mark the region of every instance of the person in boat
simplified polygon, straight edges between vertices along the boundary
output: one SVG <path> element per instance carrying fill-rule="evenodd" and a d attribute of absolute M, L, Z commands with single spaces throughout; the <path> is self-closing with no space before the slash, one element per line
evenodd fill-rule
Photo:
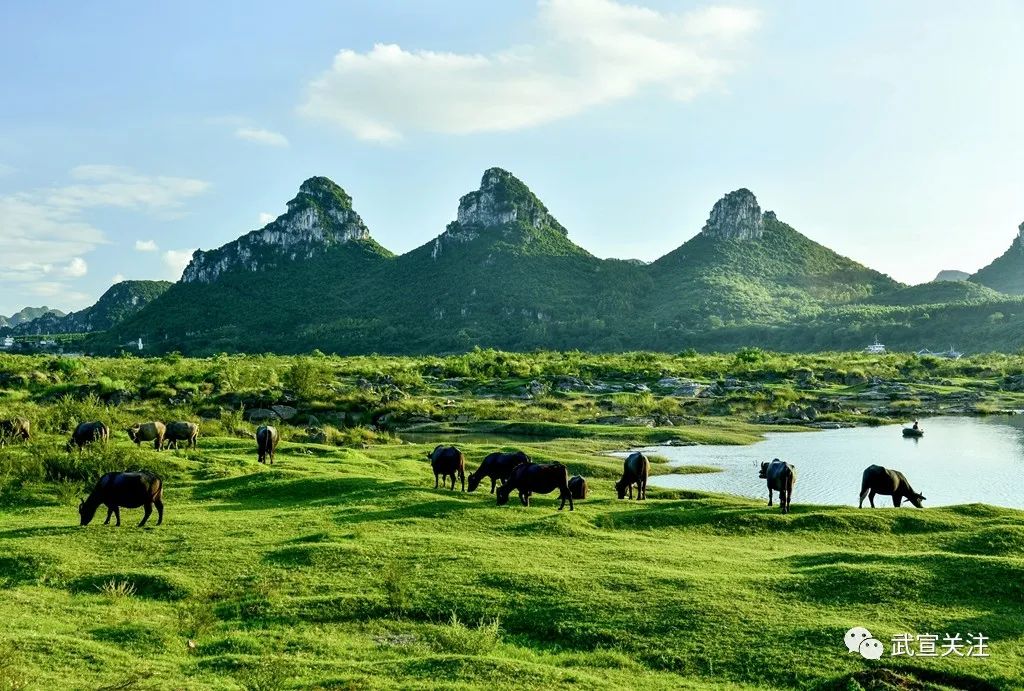
<path fill-rule="evenodd" d="M 920 430 L 919 420 L 915 420 L 913 423 L 912 429 L 916 431 Z"/>

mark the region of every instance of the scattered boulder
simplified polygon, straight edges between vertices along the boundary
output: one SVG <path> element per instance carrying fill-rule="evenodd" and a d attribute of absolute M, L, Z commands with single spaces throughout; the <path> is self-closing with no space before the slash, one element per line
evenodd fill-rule
<path fill-rule="evenodd" d="M 326 432 L 323 428 L 310 426 L 305 430 L 307 442 L 312 443 L 327 444 L 328 439 Z"/>
<path fill-rule="evenodd" d="M 272 409 L 255 408 L 245 411 L 245 419 L 252 422 L 270 421 L 278 419 L 278 414 Z"/>
<path fill-rule="evenodd" d="M 281 419 L 287 421 L 292 419 L 298 414 L 298 410 L 294 407 L 283 405 L 275 405 L 270 408 Z"/>

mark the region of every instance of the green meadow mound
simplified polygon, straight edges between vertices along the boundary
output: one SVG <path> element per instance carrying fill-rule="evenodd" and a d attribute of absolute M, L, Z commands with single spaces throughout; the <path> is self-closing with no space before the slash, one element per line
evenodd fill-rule
<path fill-rule="evenodd" d="M 274 466 L 257 466 L 251 440 L 207 435 L 193 453 L 140 451 L 133 459 L 158 461 L 167 475 L 165 525 L 134 528 L 139 511 L 125 510 L 125 527 L 77 526 L 78 483 L 43 481 L 5 489 L 0 507 L 0 615 L 6 623 L 0 653 L 0 688 L 264 689 L 295 688 L 680 688 L 967 689 L 1012 688 L 1024 677 L 1024 541 L 1019 512 L 976 505 L 938 509 L 864 510 L 796 505 L 787 517 L 754 500 L 651 489 L 647 502 L 616 501 L 612 485 L 619 462 L 571 440 L 525 440 L 521 445 L 537 459 L 559 458 L 590 479 L 592 497 L 559 514 L 554 496 L 536 496 L 533 507 L 496 507 L 492 495 L 435 489 L 425 454 L 432 444 L 389 444 L 350 448 L 296 441 L 283 443 Z M 874 663 L 847 652 L 842 642 L 846 629 L 866 625 L 883 643 L 899 632 L 982 632 L 992 640 L 989 659 L 886 657 Z M 472 468 L 495 444 L 463 443 Z M 12 445 L 0 456 L 7 465 L 39 452 Z M 122 438 L 104 455 L 137 453 Z"/>

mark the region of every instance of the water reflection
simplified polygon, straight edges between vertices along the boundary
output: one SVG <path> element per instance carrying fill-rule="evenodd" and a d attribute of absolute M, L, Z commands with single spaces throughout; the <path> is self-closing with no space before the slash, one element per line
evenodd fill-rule
<path fill-rule="evenodd" d="M 933 418 L 920 421 L 925 430 L 924 438 L 903 438 L 900 426 L 869 427 L 804 433 L 771 433 L 765 441 L 748 446 L 652 447 L 646 450 L 669 458 L 673 463 L 719 466 L 724 472 L 699 475 L 674 475 L 651 478 L 652 485 L 728 493 L 767 499 L 764 481 L 757 478 L 757 464 L 777 457 L 797 465 L 798 480 L 794 493 L 795 503 L 857 505 L 862 471 L 869 465 L 876 464 L 903 471 L 915 489 L 927 496 L 926 507 L 977 502 L 1024 509 L 1024 415 L 980 418 Z M 876 505 L 892 506 L 888 498 L 876 498 Z"/>

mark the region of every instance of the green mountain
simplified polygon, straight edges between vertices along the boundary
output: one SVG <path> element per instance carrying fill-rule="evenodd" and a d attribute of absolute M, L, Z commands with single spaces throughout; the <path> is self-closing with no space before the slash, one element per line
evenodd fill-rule
<path fill-rule="evenodd" d="M 0 328 L 10 327 L 14 327 L 38 318 L 46 314 L 53 314 L 59 317 L 65 315 L 62 311 L 44 307 L 27 307 L 15 313 L 9 317 L 0 315 Z"/>
<path fill-rule="evenodd" d="M 133 280 L 119 282 L 107 290 L 95 304 L 80 311 L 64 314 L 52 311 L 15 327 L 10 331 L 16 335 L 41 335 L 96 332 L 109 330 L 138 312 L 169 289 L 172 284 L 166 281 Z"/>
<path fill-rule="evenodd" d="M 910 288 L 820 245 L 761 208 L 750 190 L 736 190 L 716 203 L 702 231 L 654 263 L 597 258 L 573 242 L 566 229 L 524 183 L 502 168 L 485 171 L 479 187 L 460 198 L 456 218 L 436 238 L 399 257 L 374 242 L 346 192 L 325 177 L 306 180 L 282 217 L 219 248 L 196 252 L 181 281 L 140 311 L 86 343 L 89 348 L 106 353 L 141 337 L 150 350 L 206 354 L 238 350 L 252 352 L 422 353 L 460 351 L 479 346 L 521 350 L 539 348 L 603 350 L 651 349 L 677 351 L 688 347 L 724 349 L 753 345 L 799 350 L 862 347 L 876 336 L 904 348 L 1017 348 L 1024 337 L 1024 302 L 972 282 L 936 282 Z"/>
<path fill-rule="evenodd" d="M 658 287 L 658 299 L 650 314 L 662 328 L 702 329 L 750 323 L 776 324 L 816 314 L 829 305 L 860 301 L 898 289 L 900 285 L 889 277 L 867 268 L 809 239 L 778 219 L 774 211 L 762 212 L 753 194 L 748 189 L 740 189 L 727 195 L 716 204 L 706 225 L 698 235 L 651 265 L 652 276 Z"/>
<path fill-rule="evenodd" d="M 1016 295 L 1024 295 L 1024 223 L 1020 223 L 1018 235 L 1005 253 L 970 277 L 969 281 L 986 286 L 1000 292 Z"/>

